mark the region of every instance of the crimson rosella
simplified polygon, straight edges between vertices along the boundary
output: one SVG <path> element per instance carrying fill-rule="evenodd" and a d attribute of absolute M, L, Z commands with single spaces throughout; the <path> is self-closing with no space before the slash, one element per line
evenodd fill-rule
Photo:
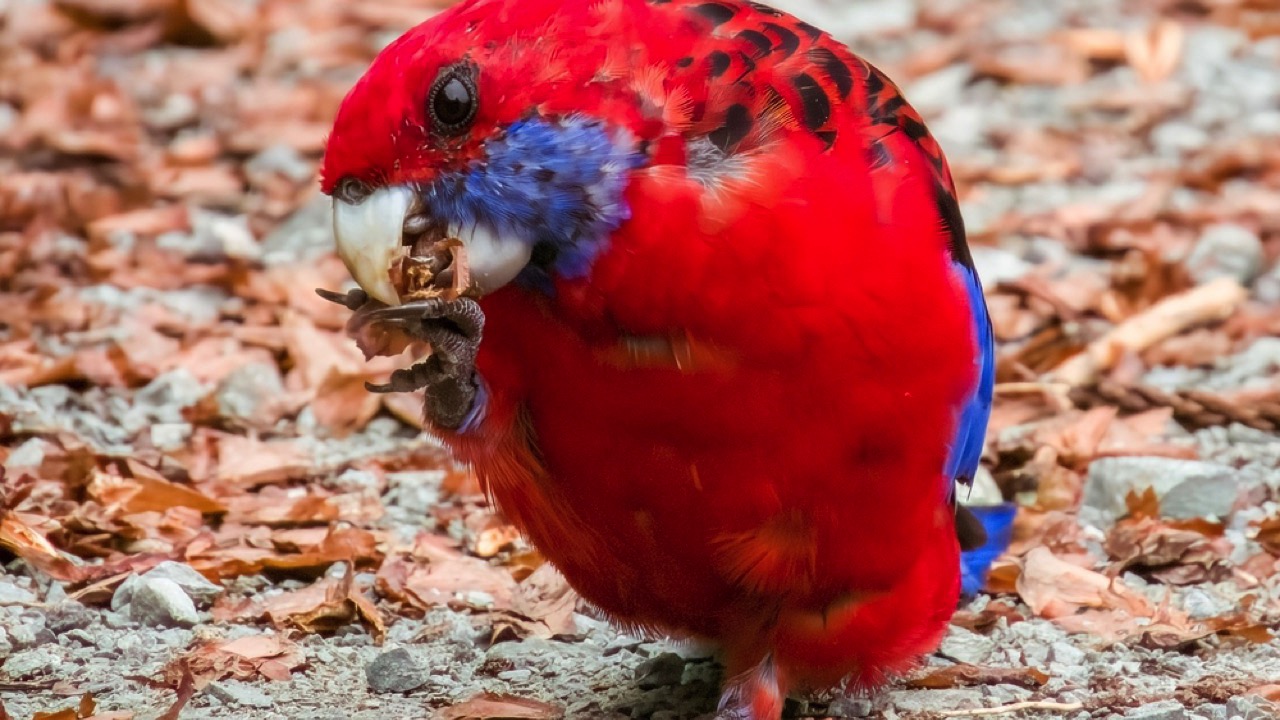
<path fill-rule="evenodd" d="M 323 162 L 323 190 L 332 196 L 338 250 L 362 290 L 331 297 L 353 307 L 361 332 L 399 333 L 430 343 L 434 354 L 378 390 L 424 390 L 430 427 L 475 471 L 498 506 L 586 599 L 624 627 L 701 638 L 718 647 L 726 669 L 723 716 L 776 720 L 789 690 L 873 686 L 935 648 L 958 601 L 962 539 L 982 525 L 956 504 L 956 483 L 971 479 L 979 461 L 993 385 L 992 333 L 946 160 L 920 118 L 886 76 L 814 26 L 761 4 L 726 0 L 465 0 L 409 31 L 382 51 L 339 109 Z M 453 293 L 406 294 L 405 255 L 419 256 L 442 243 L 454 248 L 421 267 Z"/>

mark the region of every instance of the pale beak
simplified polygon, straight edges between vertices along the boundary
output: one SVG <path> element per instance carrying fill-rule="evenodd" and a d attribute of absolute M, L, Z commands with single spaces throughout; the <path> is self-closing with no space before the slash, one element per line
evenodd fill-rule
<path fill-rule="evenodd" d="M 333 226 L 338 253 L 357 284 L 372 297 L 388 305 L 400 305 L 401 299 L 390 278 L 391 268 L 408 250 L 404 242 L 404 227 L 414 203 L 414 189 L 407 186 L 380 187 L 357 204 L 333 200 Z M 499 237 L 484 225 L 475 225 L 465 228 L 450 223 L 445 236 L 458 238 L 466 248 L 469 271 L 476 289 L 481 295 L 491 292 L 513 280 L 528 263 L 532 253 L 532 244 L 520 238 Z"/>

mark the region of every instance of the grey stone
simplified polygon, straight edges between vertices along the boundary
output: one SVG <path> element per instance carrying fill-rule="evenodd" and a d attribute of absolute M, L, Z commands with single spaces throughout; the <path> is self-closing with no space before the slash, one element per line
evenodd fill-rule
<path fill-rule="evenodd" d="M 301 183 L 310 179 L 315 171 L 313 164 L 303 157 L 291 146 L 283 144 L 275 144 L 264 149 L 247 161 L 245 171 L 252 179 L 259 175 L 281 174 L 296 183 Z"/>
<path fill-rule="evenodd" d="M 516 669 L 502 671 L 497 674 L 498 679 L 508 683 L 519 684 L 526 683 L 531 679 L 533 675 L 532 671 L 526 668 L 518 668 Z"/>
<path fill-rule="evenodd" d="M 206 691 L 227 705 L 260 708 L 269 708 L 275 705 L 274 699 L 257 687 L 243 682 L 232 680 L 227 680 L 211 684 Z"/>
<path fill-rule="evenodd" d="M 232 371 L 220 382 L 215 394 L 219 414 L 224 417 L 252 423 L 262 416 L 267 405 L 284 393 L 284 386 L 279 370 L 274 364 L 256 363 L 249 363 Z"/>
<path fill-rule="evenodd" d="M 1065 641 L 1054 642 L 1050 647 L 1050 651 L 1049 656 L 1051 661 L 1065 664 L 1066 665 L 1080 665 L 1084 663 L 1087 655 L 1084 651 Z"/>
<path fill-rule="evenodd" d="M 964 88 L 973 77 L 973 66 L 967 63 L 956 63 L 942 68 L 919 78 L 909 84 L 904 90 L 914 106 L 922 112 L 931 113 L 942 111 L 955 106 L 956 98 L 962 94 Z"/>
<path fill-rule="evenodd" d="M 0 605 L 19 605 L 31 603 L 35 603 L 37 600 L 35 593 L 12 582 L 0 582 Z"/>
<path fill-rule="evenodd" d="M 16 679 L 24 679 L 39 676 L 55 674 L 63 662 L 61 656 L 54 650 L 52 645 L 46 645 L 41 647 L 14 653 L 8 657 L 0 667 L 6 676 Z"/>
<path fill-rule="evenodd" d="M 1235 502 L 1238 489 L 1234 477 L 1236 472 L 1228 466 L 1207 462 L 1157 457 L 1115 457 L 1097 459 L 1090 465 L 1084 491 L 1083 505 L 1096 509 L 1106 521 L 1113 521 L 1127 514 L 1125 499 L 1130 490 L 1140 494 L 1151 487 L 1160 500 L 1161 514 L 1167 517 L 1184 518 L 1227 515 Z"/>
<path fill-rule="evenodd" d="M 173 561 L 164 561 L 145 573 L 141 577 L 146 580 L 157 579 L 167 579 L 178 585 L 188 597 L 203 606 L 210 603 L 224 592 L 224 588 L 211 582 L 189 565 Z"/>
<path fill-rule="evenodd" d="M 150 427 L 150 437 L 153 445 L 158 449 L 164 451 L 171 451 L 179 449 L 187 442 L 193 432 L 193 424 L 183 422 L 181 423 L 156 423 Z"/>
<path fill-rule="evenodd" d="M 897 711 L 907 713 L 937 713 L 954 710 L 983 707 L 983 691 L 978 688 L 949 688 L 924 692 L 899 690 L 886 693 L 888 701 Z"/>
<path fill-rule="evenodd" d="M 129 575 L 116 589 L 113 593 L 110 606 L 112 611 L 120 611 L 128 605 L 141 582 L 141 577 L 135 573 Z"/>
<path fill-rule="evenodd" d="M 47 627 L 44 613 L 29 610 L 20 613 L 15 622 L 11 622 L 7 628 L 11 645 L 16 649 L 21 650 L 38 647 L 46 644 L 56 642 L 56 637 Z"/>
<path fill-rule="evenodd" d="M 1254 287 L 1254 294 L 1259 301 L 1270 304 L 1280 304 L 1280 263 L 1276 263 L 1264 274 L 1255 280 Z"/>
<path fill-rule="evenodd" d="M 873 708 L 873 702 L 866 698 L 842 698 L 837 699 L 830 703 L 827 709 L 828 715 L 838 718 L 862 718 L 871 716 Z"/>
<path fill-rule="evenodd" d="M 1192 619 L 1201 620 L 1222 615 L 1233 610 L 1234 602 L 1200 587 L 1189 587 L 1183 595 L 1181 605 Z"/>
<path fill-rule="evenodd" d="M 332 204 L 329 198 L 317 192 L 311 200 L 262 239 L 263 261 L 270 265 L 306 262 L 331 251 L 335 245 L 331 222 Z"/>
<path fill-rule="evenodd" d="M 1258 234 L 1249 228 L 1231 223 L 1219 223 L 1205 227 L 1187 258 L 1186 265 L 1191 276 L 1198 282 L 1203 283 L 1223 277 L 1230 277 L 1243 284 L 1248 284 L 1262 272 L 1264 250 Z"/>
<path fill-rule="evenodd" d="M 1240 696 L 1230 699 L 1227 703 L 1226 708 L 1227 716 L 1233 718 L 1238 716 L 1244 720 L 1266 720 L 1274 718 L 1280 715 L 1280 706 L 1257 696 Z"/>
<path fill-rule="evenodd" d="M 74 628 L 62 633 L 58 636 L 59 640 L 66 641 L 62 644 L 74 643 L 83 647 L 98 647 L 98 638 L 93 634 L 84 629 Z"/>
<path fill-rule="evenodd" d="M 1123 717 L 1144 720 L 1186 720 L 1187 716 L 1186 710 L 1179 701 L 1171 699 L 1153 703 L 1149 703 L 1127 710 Z"/>
<path fill-rule="evenodd" d="M 381 654 L 366 666 L 365 672 L 367 684 L 376 693 L 399 693 L 411 691 L 425 684 L 430 676 L 427 669 L 418 663 L 405 648 L 397 648 Z"/>
<path fill-rule="evenodd" d="M 939 648 L 940 652 L 959 661 L 972 664 L 982 664 L 988 659 L 994 647 L 994 640 L 988 637 L 957 626 L 951 625 Z"/>
<path fill-rule="evenodd" d="M 261 255 L 261 250 L 249 226 L 248 217 L 244 215 L 227 215 L 194 208 L 191 213 L 192 234 L 199 238 L 198 245 L 207 247 L 211 246 L 228 257 L 250 260 L 258 260 Z"/>
<path fill-rule="evenodd" d="M 1228 716 L 1226 706 L 1222 704 L 1205 704 L 1196 708 L 1196 712 L 1207 720 L 1227 720 Z"/>
<path fill-rule="evenodd" d="M 1027 700 L 1034 694 L 1031 689 L 1009 684 L 999 684 L 985 687 L 984 690 L 991 704 L 996 705 L 1004 705 Z"/>
<path fill-rule="evenodd" d="M 636 683 L 642 689 L 649 689 L 680 684 L 684 673 L 685 659 L 674 653 L 667 652 L 645 660 L 636 670 Z"/>
<path fill-rule="evenodd" d="M 192 600 L 177 583 L 170 579 L 162 578 L 142 578 L 132 593 L 129 603 L 129 614 L 132 619 L 145 625 L 164 627 L 191 626 L 196 624 L 199 618 Z"/>
<path fill-rule="evenodd" d="M 972 251 L 974 264 L 978 271 L 984 285 L 994 287 L 997 283 L 1017 280 L 1027 275 L 1035 266 L 1014 253 L 1004 249 L 989 246 L 975 245 Z"/>
<path fill-rule="evenodd" d="M 183 93 L 171 93 L 165 97 L 162 103 L 149 107 L 145 112 L 145 118 L 148 124 L 154 128 L 159 129 L 173 130 L 196 121 L 200 113 L 200 107 L 190 95 Z"/>
<path fill-rule="evenodd" d="M 125 604 L 121 609 L 102 612 L 102 618 L 103 622 L 108 628 L 117 629 L 124 629 L 132 627 L 136 624 L 129 614 L 129 605 Z"/>

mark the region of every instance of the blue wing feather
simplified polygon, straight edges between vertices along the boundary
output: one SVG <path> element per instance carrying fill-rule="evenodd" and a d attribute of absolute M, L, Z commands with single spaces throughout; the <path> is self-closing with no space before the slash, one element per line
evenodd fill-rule
<path fill-rule="evenodd" d="M 949 196 L 941 204 L 951 232 L 954 266 L 966 289 L 966 297 L 974 323 L 976 349 L 977 383 L 961 409 L 954 440 L 945 468 L 949 491 L 954 499 L 957 484 L 971 484 L 979 466 L 994 393 L 995 371 L 994 335 L 981 283 L 963 238 L 963 228 L 959 220 L 958 207 L 953 197 Z M 987 536 L 986 542 L 979 547 L 963 552 L 961 556 L 961 591 L 964 596 L 971 596 L 982 589 L 992 562 L 1006 550 L 1011 540 L 1012 526 L 1016 511 L 1015 504 L 1006 502 L 990 506 L 972 506 L 968 508 L 982 524 Z"/>
<path fill-rule="evenodd" d="M 955 262 L 956 270 L 964 282 L 976 332 L 977 348 L 975 362 L 978 367 L 978 382 L 962 409 L 956 435 L 946 467 L 946 476 L 966 485 L 971 482 L 980 462 L 986 429 L 989 419 L 994 388 L 995 369 L 993 332 L 980 281 L 972 265 Z"/>
<path fill-rule="evenodd" d="M 970 259 L 966 258 L 955 263 L 957 273 L 963 280 L 967 293 L 967 300 L 973 317 L 976 336 L 977 383 L 961 410 L 955 438 L 946 466 L 950 492 L 956 492 L 956 484 L 971 484 L 979 465 L 994 392 L 995 368 L 993 332 L 980 281 Z M 964 596 L 971 596 L 983 588 L 990 565 L 1009 545 L 1016 506 L 1008 502 L 990 506 L 973 506 L 969 508 L 983 525 L 988 539 L 982 546 L 963 552 L 961 558 L 961 591 Z"/>

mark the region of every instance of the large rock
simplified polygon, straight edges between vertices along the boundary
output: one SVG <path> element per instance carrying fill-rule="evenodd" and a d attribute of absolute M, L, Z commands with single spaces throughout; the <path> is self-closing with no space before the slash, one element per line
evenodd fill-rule
<path fill-rule="evenodd" d="M 1131 492 L 1141 495 L 1149 488 L 1153 488 L 1160 501 L 1160 513 L 1168 518 L 1222 517 L 1230 512 L 1236 500 L 1239 488 L 1235 478 L 1236 471 L 1231 467 L 1215 463 L 1156 457 L 1116 457 L 1098 459 L 1090 465 L 1084 492 L 1083 505 L 1095 511 L 1092 515 L 1110 523 L 1127 514 L 1126 496 Z"/>

